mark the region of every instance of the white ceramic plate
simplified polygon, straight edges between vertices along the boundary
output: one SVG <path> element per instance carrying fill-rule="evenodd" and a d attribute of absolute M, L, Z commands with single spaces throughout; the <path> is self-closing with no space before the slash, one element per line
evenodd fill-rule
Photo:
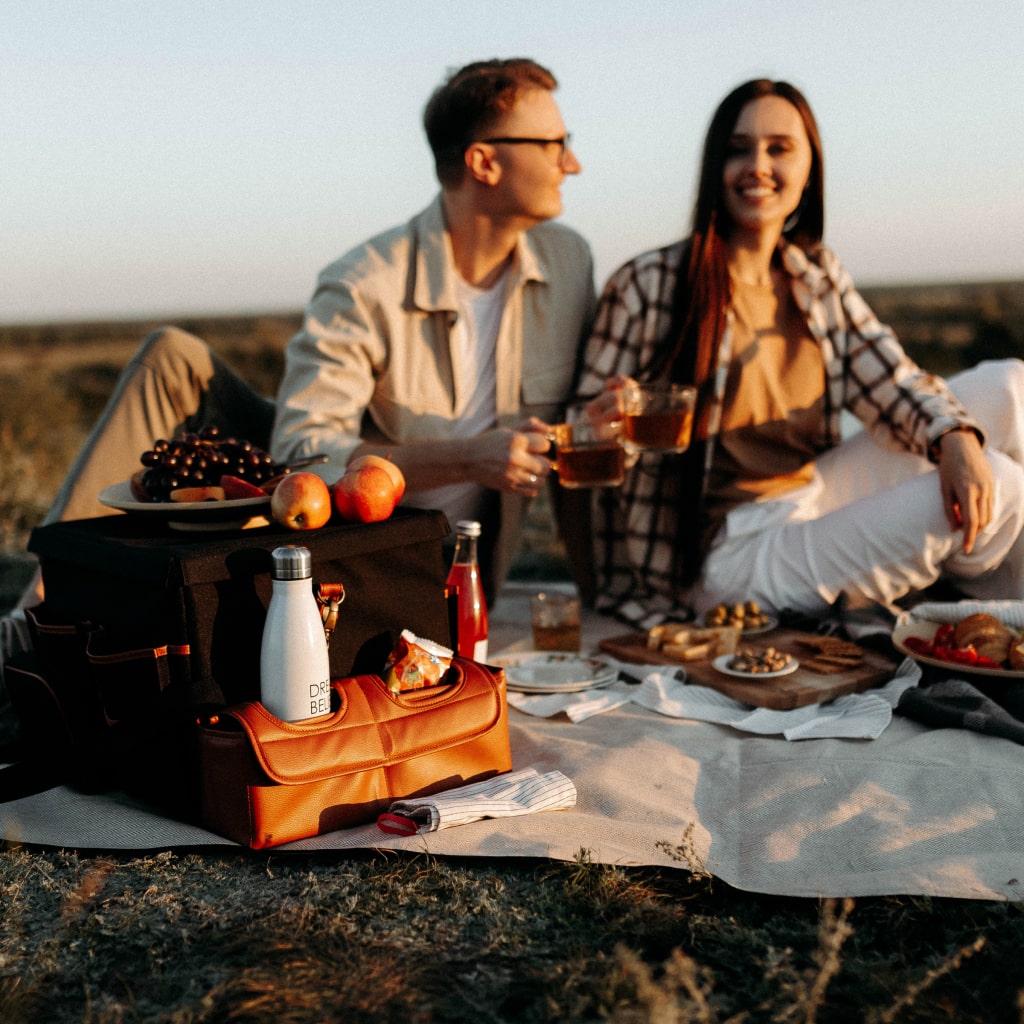
<path fill-rule="evenodd" d="M 618 675 L 618 669 L 601 659 L 561 653 L 530 651 L 514 655 L 490 659 L 490 663 L 505 669 L 508 690 L 529 693 L 553 693 L 574 692 L 606 686 L 614 682 Z"/>
<path fill-rule="evenodd" d="M 227 530 L 268 524 L 270 496 L 230 500 L 186 503 L 168 502 L 140 502 L 133 497 L 128 480 L 104 489 L 98 496 L 99 501 L 106 506 L 131 514 L 145 516 L 156 521 L 165 522 L 174 529 L 192 531 Z"/>
<path fill-rule="evenodd" d="M 916 637 L 930 642 L 941 624 L 924 620 L 918 620 L 898 624 L 893 631 L 892 638 L 894 646 L 904 654 L 917 662 L 958 674 L 986 677 L 1008 681 L 1024 679 L 1024 672 L 1006 669 L 996 669 L 959 664 L 919 654 L 907 647 L 905 641 L 911 637 Z"/>
<path fill-rule="evenodd" d="M 766 622 L 760 626 L 743 628 L 740 633 L 744 637 L 751 637 L 767 633 L 777 628 L 779 624 L 779 620 L 772 616 L 766 616 Z M 705 621 L 705 617 L 701 616 L 697 618 L 696 623 L 700 628 L 708 628 L 711 624 Z M 723 623 L 719 625 L 729 625 L 729 623 Z"/>
<path fill-rule="evenodd" d="M 788 675 L 796 671 L 799 667 L 799 661 L 794 658 L 782 669 L 771 672 L 747 672 L 732 668 L 729 664 L 736 655 L 730 654 L 724 654 L 714 659 L 712 663 L 715 669 L 726 675 L 754 682 L 776 678 Z"/>

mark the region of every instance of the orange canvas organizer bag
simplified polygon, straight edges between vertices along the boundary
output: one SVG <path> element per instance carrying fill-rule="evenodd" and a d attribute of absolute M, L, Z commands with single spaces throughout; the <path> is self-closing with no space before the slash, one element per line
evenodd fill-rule
<path fill-rule="evenodd" d="M 504 671 L 456 657 L 441 685 L 394 694 L 378 675 L 361 675 L 332 681 L 332 714 L 301 723 L 282 722 L 253 700 L 224 710 L 199 727 L 201 817 L 204 827 L 256 850 L 373 821 L 396 799 L 431 794 L 499 774 L 511 768 Z"/>

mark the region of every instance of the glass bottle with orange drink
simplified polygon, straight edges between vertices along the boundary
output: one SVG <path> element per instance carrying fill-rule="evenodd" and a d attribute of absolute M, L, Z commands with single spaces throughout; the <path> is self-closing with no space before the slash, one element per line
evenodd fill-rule
<path fill-rule="evenodd" d="M 477 542 L 481 532 L 480 522 L 460 519 L 456 524 L 456 546 L 452 564 L 447 579 L 447 586 L 457 591 L 457 653 L 461 657 L 480 662 L 486 661 L 488 644 L 488 620 L 487 607 L 478 563 Z"/>

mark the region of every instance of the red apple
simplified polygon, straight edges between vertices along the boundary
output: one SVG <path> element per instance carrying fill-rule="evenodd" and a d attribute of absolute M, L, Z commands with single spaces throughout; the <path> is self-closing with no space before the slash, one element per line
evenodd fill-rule
<path fill-rule="evenodd" d="M 271 514 L 277 523 L 294 530 L 319 529 L 328 522 L 332 513 L 331 490 L 323 479 L 312 472 L 296 472 L 285 475 L 273 492 L 271 499 Z"/>
<path fill-rule="evenodd" d="M 332 488 L 334 507 L 343 519 L 364 522 L 374 522 L 386 519 L 391 515 L 398 501 L 399 491 L 391 474 L 376 464 L 369 464 L 348 469 Z"/>
<path fill-rule="evenodd" d="M 346 472 L 356 470 L 368 466 L 379 467 L 390 475 L 396 491 L 396 504 L 400 501 L 405 492 L 406 484 L 404 476 L 400 469 L 391 459 L 373 455 L 364 455 L 357 458 L 348 464 Z"/>

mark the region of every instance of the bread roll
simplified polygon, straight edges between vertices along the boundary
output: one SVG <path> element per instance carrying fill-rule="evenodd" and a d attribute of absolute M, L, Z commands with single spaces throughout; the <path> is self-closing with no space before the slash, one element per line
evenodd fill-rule
<path fill-rule="evenodd" d="M 1011 645 L 1017 637 L 1013 631 L 994 616 L 986 613 L 976 613 L 965 618 L 956 627 L 954 633 L 954 646 L 961 647 L 973 646 L 978 654 L 999 663 L 1008 662 Z"/>
<path fill-rule="evenodd" d="M 954 642 L 956 646 L 965 646 L 970 643 L 972 638 L 1004 627 L 1000 620 L 988 613 L 976 613 L 966 617 L 955 626 L 954 635 Z"/>

